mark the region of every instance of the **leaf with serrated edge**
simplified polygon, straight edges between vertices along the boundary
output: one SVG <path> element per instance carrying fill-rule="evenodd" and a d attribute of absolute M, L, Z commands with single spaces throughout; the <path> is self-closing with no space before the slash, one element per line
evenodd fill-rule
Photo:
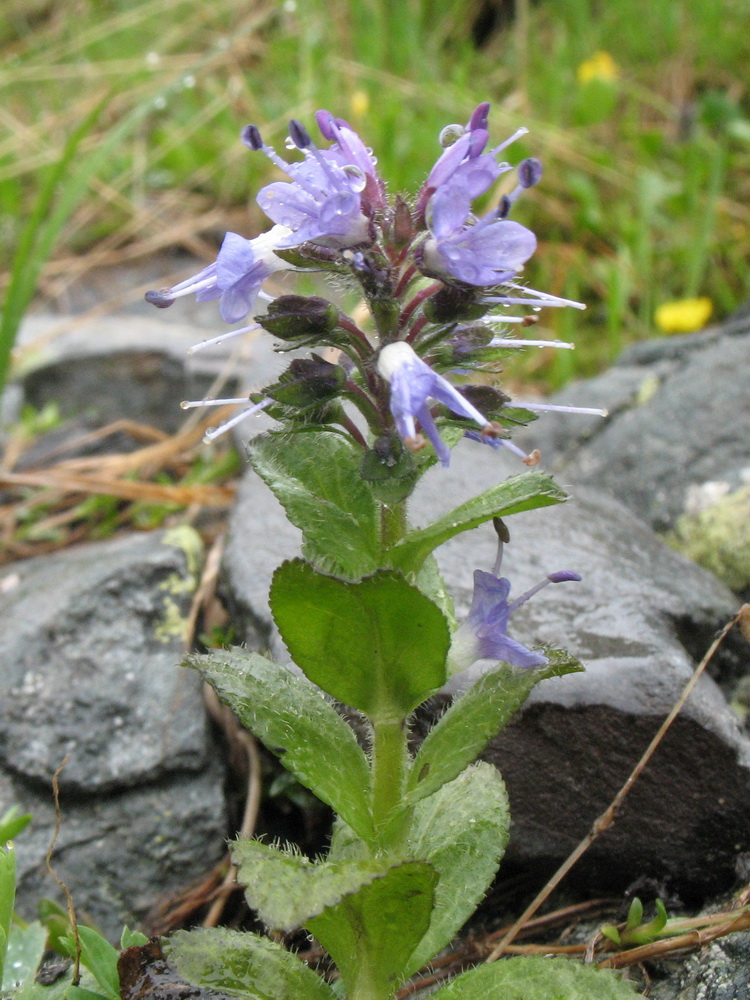
<path fill-rule="evenodd" d="M 633 985 L 622 978 L 620 974 L 609 970 L 602 970 L 567 959 L 536 956 L 518 956 L 475 968 L 460 975 L 431 995 L 433 1000 L 633 1000 L 638 995 Z"/>
<path fill-rule="evenodd" d="M 366 996 L 383 997 L 392 996 L 408 975 L 409 956 L 429 926 L 437 875 L 433 867 L 421 861 L 412 861 L 395 866 L 351 895 L 308 922 L 307 926 L 331 955 L 339 969 L 349 997 Z"/>
<path fill-rule="evenodd" d="M 401 574 L 383 570 L 355 583 L 324 576 L 303 560 L 286 561 L 274 572 L 269 599 L 274 620 L 295 662 L 312 681 L 340 701 L 375 717 L 403 717 L 444 684 L 446 676 L 445 662 L 450 642 L 448 624 L 438 607 L 417 588 L 407 583 Z"/>
<path fill-rule="evenodd" d="M 546 678 L 563 675 L 581 669 L 575 661 L 570 660 L 558 665 L 554 663 L 534 670 L 520 670 L 507 665 L 502 665 L 482 675 L 468 691 L 457 699 L 432 728 L 417 753 L 410 774 L 405 800 L 411 804 L 433 793 L 444 784 L 452 780 L 482 753 L 488 743 L 508 722 L 512 716 L 522 705 L 535 685 Z"/>
<path fill-rule="evenodd" d="M 317 689 L 282 666 L 255 653 L 239 650 L 228 650 L 202 655 L 195 654 L 187 658 L 186 665 L 196 668 L 216 690 L 220 698 L 232 707 L 242 722 L 271 750 L 283 749 L 282 763 L 322 800 L 340 814 L 350 826 L 366 839 L 373 834 L 369 800 L 370 771 L 368 762 L 350 727 Z"/>
<path fill-rule="evenodd" d="M 293 954 L 275 942 L 255 935 L 222 928 L 204 928 L 196 930 L 175 932 L 163 943 L 170 964 L 184 980 L 196 986 L 253 1000 L 335 1000 L 335 994 L 325 981 Z"/>
<path fill-rule="evenodd" d="M 290 521 L 303 532 L 306 553 L 322 569 L 355 579 L 375 570 L 380 564 L 380 549 L 378 508 L 371 491 L 360 475 L 361 451 L 335 432 L 316 432 L 290 434 L 266 433 L 253 438 L 248 445 L 248 454 L 254 469 L 274 493 L 284 508 Z"/>
<path fill-rule="evenodd" d="M 508 802 L 504 784 L 497 770 L 491 764 L 479 763 L 467 769 L 453 781 L 416 805 L 409 840 L 411 854 L 425 860 L 437 870 L 439 877 L 429 930 L 411 956 L 406 973 L 411 976 L 448 944 L 473 912 L 493 879 L 507 844 L 510 821 Z"/>
<path fill-rule="evenodd" d="M 344 896 L 355 892 L 365 884 L 384 873 L 384 863 L 372 859 L 314 863 L 305 856 L 276 848 L 256 841 L 240 840 L 232 846 L 233 859 L 238 868 L 238 882 L 245 887 L 245 893 L 249 904 L 270 929 L 288 931 L 304 925 L 312 917 L 318 916 L 325 909 L 338 903 Z"/>
<path fill-rule="evenodd" d="M 504 517 L 515 513 L 564 502 L 568 496 L 548 475 L 538 472 L 529 472 L 509 479 L 462 504 L 424 529 L 410 531 L 386 554 L 389 564 L 407 573 L 417 573 L 427 557 L 434 549 L 459 533 L 474 528 L 495 517 Z"/>

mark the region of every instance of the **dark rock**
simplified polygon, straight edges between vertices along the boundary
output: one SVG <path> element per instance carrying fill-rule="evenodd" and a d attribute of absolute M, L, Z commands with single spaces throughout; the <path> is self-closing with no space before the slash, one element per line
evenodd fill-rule
<path fill-rule="evenodd" d="M 63 820 L 54 862 L 82 910 L 89 911 L 110 934 L 120 933 L 122 919 L 140 919 L 160 895 L 192 881 L 222 854 L 226 823 L 221 774 L 202 703 L 200 678 L 179 667 L 185 631 L 185 619 L 200 571 L 201 543 L 192 529 L 185 527 L 165 532 L 127 536 L 5 566 L 5 601 L 0 620 L 0 798 L 8 805 L 14 802 L 36 816 L 31 830 L 19 838 L 21 912 L 28 914 L 42 888 L 44 858 L 53 833 L 51 778 L 68 753 L 70 758 L 59 779 Z M 43 891 L 59 897 L 56 887 L 47 879 Z"/>
<path fill-rule="evenodd" d="M 586 673 L 544 683 L 536 692 L 523 715 L 493 744 L 488 757 L 499 764 L 509 786 L 514 824 L 509 861 L 536 868 L 562 861 L 614 796 L 676 700 L 714 634 L 737 611 L 733 595 L 711 575 L 670 550 L 626 508 L 599 491 L 580 489 L 568 504 L 508 518 L 511 539 L 503 568 L 518 595 L 556 569 L 572 569 L 584 575 L 582 583 L 549 587 L 514 616 L 510 634 L 524 642 L 542 641 L 563 645 L 585 662 Z M 599 840 L 578 869 L 596 890 L 621 888 L 646 873 L 664 876 L 685 894 L 699 894 L 732 880 L 737 847 L 750 848 L 750 745 L 715 680 L 704 677 L 611 830 Z M 225 586 L 251 645 L 285 655 L 266 608 L 268 587 L 274 566 L 298 552 L 299 533 L 287 524 L 279 505 L 252 472 L 247 473 L 233 517 L 225 561 Z M 450 470 L 433 469 L 419 486 L 412 505 L 414 523 L 423 524 L 519 469 L 511 459 L 468 442 L 454 451 Z M 449 541 L 436 553 L 461 616 L 469 609 L 474 568 L 491 569 L 497 540 L 491 525 Z M 713 665 L 717 680 L 730 692 L 737 677 L 748 669 L 747 649 L 738 642 L 725 646 Z"/>
<path fill-rule="evenodd" d="M 732 491 L 745 484 L 750 473 L 750 403 L 745 373 L 750 352 L 750 324 L 747 317 L 739 317 L 723 326 L 685 337 L 672 337 L 636 345 L 625 351 L 613 368 L 594 379 L 572 385 L 552 399 L 556 402 L 609 406 L 611 416 L 603 421 L 564 415 L 553 422 L 543 418 L 521 436 L 524 444 L 541 448 L 545 463 L 576 481 L 606 489 L 659 531 L 672 527 L 679 516 L 690 506 L 691 492 L 707 482 L 719 481 Z"/>

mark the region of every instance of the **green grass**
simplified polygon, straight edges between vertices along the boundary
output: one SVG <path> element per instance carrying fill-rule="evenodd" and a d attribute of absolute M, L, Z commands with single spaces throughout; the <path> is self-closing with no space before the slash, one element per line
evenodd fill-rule
<path fill-rule="evenodd" d="M 746 82 L 746 5 L 744 0 L 681 0 L 597 2 L 593 0 L 517 0 L 518 18 L 477 41 L 474 28 L 482 3 L 453 0 L 296 0 L 211 0 L 8 0 L 0 28 L 0 259 L 12 259 L 35 207 L 51 192 L 49 214 L 66 223 L 28 249 L 31 270 L 39 269 L 42 290 L 53 292 L 88 265 L 129 260 L 174 246 L 207 253 L 227 227 L 253 236 L 264 223 L 252 195 L 269 176 L 266 158 L 249 153 L 236 139 L 241 125 L 255 120 L 268 141 L 282 147 L 289 116 L 307 119 L 322 105 L 351 120 L 373 147 L 392 190 L 416 188 L 436 157 L 438 130 L 449 121 L 464 121 L 478 100 L 492 100 L 492 133 L 498 140 L 523 123 L 532 131 L 511 150 L 513 160 L 535 154 L 546 164 L 542 183 L 519 204 L 514 216 L 540 234 L 540 249 L 525 273 L 532 286 L 586 301 L 587 313 L 550 309 L 541 319 L 546 333 L 575 340 L 578 351 L 524 356 L 517 373 L 551 387 L 604 366 L 628 343 L 654 334 L 654 308 L 663 301 L 699 295 L 711 298 L 718 319 L 747 298 L 750 278 L 746 249 L 750 211 L 750 103 Z M 577 67 L 600 49 L 612 53 L 620 75 L 614 80 L 578 83 Z M 53 177 L 74 132 L 105 96 L 107 101 L 58 178 Z"/>

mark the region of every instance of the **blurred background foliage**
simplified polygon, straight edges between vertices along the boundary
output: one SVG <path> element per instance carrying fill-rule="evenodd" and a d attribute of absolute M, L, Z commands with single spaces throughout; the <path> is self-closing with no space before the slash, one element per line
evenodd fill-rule
<path fill-rule="evenodd" d="M 476 102 L 491 100 L 492 140 L 499 141 L 523 123 L 531 132 L 510 149 L 512 162 L 531 154 L 544 160 L 544 181 L 522 200 L 513 216 L 538 232 L 541 247 L 524 274 L 531 286 L 586 301 L 588 311 L 548 310 L 541 321 L 545 334 L 575 341 L 579 350 L 526 354 L 519 375 L 536 378 L 545 389 L 602 368 L 630 341 L 700 325 L 710 311 L 720 319 L 746 300 L 750 280 L 747 246 L 750 217 L 750 127 L 748 0 L 404 0 L 28 0 L 3 0 L 0 24 L 0 261 L 9 263 L 0 280 L 7 291 L 12 270 L 35 278 L 31 285 L 53 300 L 94 267 L 135 263 L 161 251 L 186 251 L 209 260 L 227 228 L 251 237 L 267 225 L 252 196 L 275 168 L 238 142 L 240 126 L 253 121 L 281 152 L 290 116 L 310 121 L 319 106 L 350 120 L 375 150 L 391 190 L 416 190 L 438 153 L 437 134 L 447 122 L 465 122 Z M 43 239 L 28 235 L 28 222 L 36 209 L 42 223 L 57 218 Z M 686 299 L 700 302 L 671 312 L 658 307 Z"/>

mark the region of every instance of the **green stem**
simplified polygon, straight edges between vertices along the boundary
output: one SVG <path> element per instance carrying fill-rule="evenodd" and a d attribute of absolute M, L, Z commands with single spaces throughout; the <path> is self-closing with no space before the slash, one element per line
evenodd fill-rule
<path fill-rule="evenodd" d="M 400 813 L 409 760 L 406 731 L 403 719 L 373 720 L 372 775 L 372 800 L 373 816 L 377 846 L 381 852 L 388 853 L 396 851 L 400 845 L 405 831 L 407 815 L 405 811 Z"/>
<path fill-rule="evenodd" d="M 381 537 L 381 544 L 383 551 L 393 547 L 406 533 L 406 500 L 395 502 L 390 505 L 380 504 Z"/>

